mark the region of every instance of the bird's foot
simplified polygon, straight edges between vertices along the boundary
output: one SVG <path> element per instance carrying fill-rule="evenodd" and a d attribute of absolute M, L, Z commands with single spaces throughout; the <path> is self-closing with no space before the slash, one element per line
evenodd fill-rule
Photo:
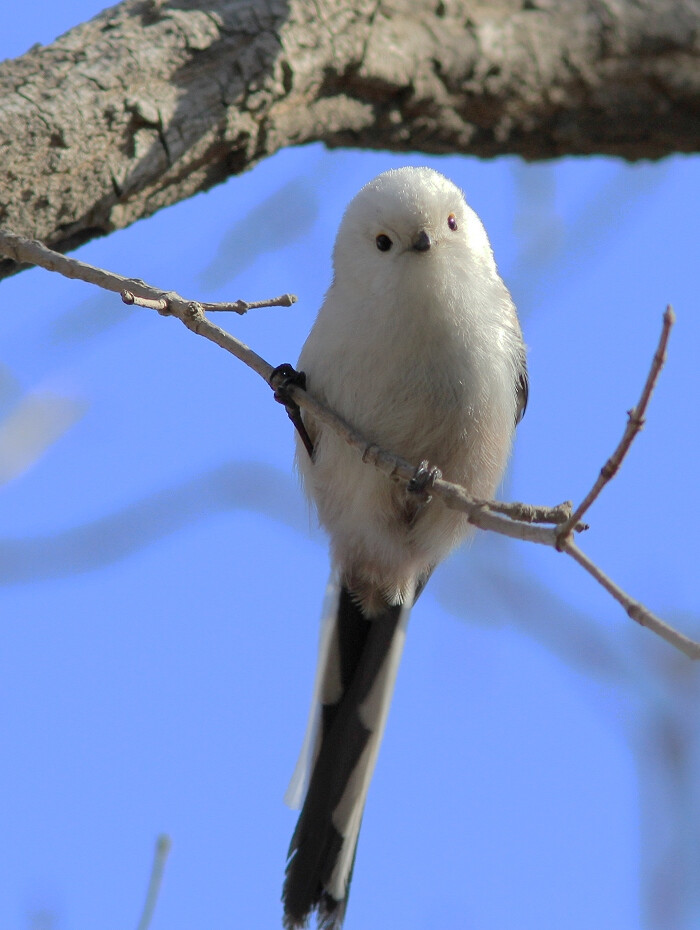
<path fill-rule="evenodd" d="M 290 363 L 283 363 L 275 368 L 270 375 L 269 382 L 273 390 L 275 400 L 284 406 L 289 417 L 296 429 L 310 457 L 313 457 L 314 447 L 302 419 L 299 405 L 294 401 L 289 392 L 289 386 L 296 386 L 306 389 L 306 374 L 302 371 L 297 371 Z"/>
<path fill-rule="evenodd" d="M 407 490 L 409 494 L 415 495 L 420 499 L 422 503 L 428 503 L 431 499 L 430 489 L 434 486 L 435 482 L 442 477 L 442 473 L 440 469 L 435 466 L 430 466 L 427 460 L 423 460 L 417 467 L 413 476 L 407 484 Z"/>

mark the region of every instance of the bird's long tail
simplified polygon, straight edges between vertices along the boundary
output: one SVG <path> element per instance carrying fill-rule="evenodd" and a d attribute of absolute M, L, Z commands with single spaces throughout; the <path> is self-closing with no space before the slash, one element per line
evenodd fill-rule
<path fill-rule="evenodd" d="M 285 800 L 295 808 L 305 801 L 291 842 L 283 892 L 285 929 L 292 930 L 305 926 L 310 914 L 316 909 L 322 930 L 339 930 L 343 921 L 362 815 L 389 708 L 405 635 L 410 606 L 388 605 L 369 620 L 347 589 L 332 582 L 326 604 L 313 704 L 306 740 Z"/>

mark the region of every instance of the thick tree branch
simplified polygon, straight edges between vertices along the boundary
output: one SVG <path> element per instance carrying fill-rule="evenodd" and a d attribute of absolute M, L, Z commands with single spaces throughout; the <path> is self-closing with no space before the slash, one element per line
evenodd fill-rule
<path fill-rule="evenodd" d="M 439 478 L 431 486 L 431 494 L 439 496 L 448 507 L 463 512 L 473 526 L 517 539 L 549 546 L 572 557 L 622 605 L 632 619 L 651 630 L 692 659 L 700 660 L 700 644 L 671 627 L 621 589 L 571 541 L 570 531 L 584 528 L 576 521 L 585 508 L 581 506 L 573 513 L 569 504 L 548 508 L 481 500 L 470 497 L 461 486 Z M 129 279 L 61 255 L 36 242 L 0 231 L 0 252 L 20 263 L 33 262 L 45 268 L 121 293 L 126 303 L 138 303 L 166 315 L 176 316 L 189 329 L 222 347 L 254 370 L 275 390 L 283 375 L 246 345 L 208 320 L 200 303 L 187 300 L 174 292 L 164 292 L 141 281 Z M 376 467 L 392 480 L 409 483 L 416 473 L 416 466 L 372 443 L 344 420 L 297 384 L 286 383 L 285 388 L 292 400 L 316 420 L 331 428 L 360 454 L 363 461 Z M 645 407 L 662 363 L 673 316 L 667 309 L 659 348 L 655 354 L 639 407 Z M 621 462 L 638 429 L 632 431 L 629 443 L 624 439 L 612 457 Z"/>
<path fill-rule="evenodd" d="M 484 157 L 513 152 L 530 159 L 593 153 L 648 159 L 700 149 L 700 0 L 568 0 L 564 3 L 517 0 L 440 0 L 432 5 L 413 0 L 326 0 L 323 4 L 286 0 L 126 0 L 46 46 L 0 66 L 0 224 L 65 251 L 208 188 L 286 146 L 321 140 L 330 146 L 473 153 Z M 17 266 L 4 262 L 0 274 L 10 274 Z"/>

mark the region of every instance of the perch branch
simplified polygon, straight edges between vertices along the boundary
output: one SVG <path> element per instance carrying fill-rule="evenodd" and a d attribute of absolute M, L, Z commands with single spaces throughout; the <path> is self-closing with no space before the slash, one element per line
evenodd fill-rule
<path fill-rule="evenodd" d="M 479 528 L 522 540 L 552 547 L 571 556 L 623 606 L 632 619 L 651 630 L 691 658 L 700 660 L 700 642 L 693 641 L 667 624 L 625 593 L 571 541 L 571 531 L 583 529 L 580 517 L 619 467 L 631 442 L 641 427 L 641 418 L 663 362 L 673 314 L 669 307 L 664 317 L 664 329 L 640 403 L 630 415 L 630 422 L 622 441 L 601 474 L 601 478 L 573 514 L 569 503 L 550 508 L 474 499 L 460 486 L 439 477 L 431 487 L 431 494 L 439 496 L 448 507 L 463 512 L 470 523 Z M 276 391 L 283 376 L 265 360 L 244 344 L 206 318 L 203 304 L 187 300 L 174 292 L 165 292 L 138 280 L 125 278 L 56 253 L 35 241 L 0 232 L 0 252 L 19 262 L 28 262 L 120 293 L 126 302 L 152 307 L 162 314 L 176 316 L 187 328 L 217 344 L 253 369 Z M 371 464 L 394 481 L 409 482 L 416 473 L 415 466 L 370 442 L 349 424 L 298 385 L 289 383 L 284 386 L 289 397 L 316 420 L 332 429 L 360 454 L 364 462 Z M 265 300 L 255 305 L 275 305 Z"/>

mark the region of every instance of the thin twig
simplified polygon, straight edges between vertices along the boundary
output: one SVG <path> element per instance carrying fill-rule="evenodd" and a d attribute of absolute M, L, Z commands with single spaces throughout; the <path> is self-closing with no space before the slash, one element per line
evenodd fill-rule
<path fill-rule="evenodd" d="M 205 303 L 200 304 L 205 312 L 233 312 L 243 315 L 250 310 L 268 307 L 290 307 L 299 300 L 295 295 L 287 293 L 274 298 L 251 302 L 239 300 L 233 302 Z"/>
<path fill-rule="evenodd" d="M 209 303 L 198 303 L 203 312 L 233 312 L 243 315 L 250 310 L 266 307 L 290 307 L 298 300 L 295 295 L 287 293 L 271 299 L 252 302 L 240 300 L 233 302 Z M 121 291 L 121 296 L 124 303 L 130 305 L 135 305 L 150 309 L 154 309 L 166 315 L 169 311 L 168 301 L 164 298 L 153 299 L 139 296 L 126 289 Z"/>
<path fill-rule="evenodd" d="M 617 473 L 632 443 L 644 425 L 646 410 L 654 388 L 667 357 L 667 347 L 671 328 L 675 320 L 675 315 L 670 304 L 664 313 L 662 331 L 640 399 L 636 407 L 628 412 L 628 420 L 623 436 L 615 450 L 603 467 L 594 485 L 570 517 L 558 530 L 558 548 L 562 548 L 573 527 L 577 524 L 599 495 L 605 486 Z"/>
<path fill-rule="evenodd" d="M 33 264 L 72 279 L 78 279 L 116 293 L 127 292 L 126 303 L 161 309 L 148 301 L 153 301 L 166 308 L 169 302 L 179 302 L 185 305 L 191 303 L 174 292 L 165 293 L 160 289 L 151 286 L 139 279 L 130 279 L 66 256 L 50 249 L 41 242 L 17 236 L 5 230 L 0 230 L 0 252 L 21 264 Z M 292 306 L 297 300 L 296 295 L 287 294 L 267 300 L 252 302 L 241 301 L 199 304 L 203 311 L 231 311 L 243 314 L 249 310 L 263 307 Z"/>
<path fill-rule="evenodd" d="M 641 625 L 649 629 L 694 660 L 700 660 L 700 642 L 694 641 L 667 624 L 651 612 L 642 604 L 632 599 L 571 541 L 565 541 L 563 550 L 588 572 L 620 603 L 631 618 Z"/>
<path fill-rule="evenodd" d="M 161 833 L 156 842 L 152 867 L 144 907 L 136 930 L 147 930 L 150 926 L 157 902 L 167 859 L 172 846 L 171 838 L 167 835 Z"/>
<path fill-rule="evenodd" d="M 27 240 L 6 232 L 0 232 L 0 251 L 19 262 L 29 262 L 72 278 L 82 280 L 121 294 L 125 303 L 153 309 L 164 315 L 173 315 L 192 331 L 217 344 L 250 367 L 275 389 L 279 384 L 272 376 L 276 369 L 246 345 L 207 319 L 204 313 L 204 303 L 186 300 L 174 291 L 164 291 L 137 279 L 129 279 L 55 252 L 35 240 Z M 562 524 L 562 505 L 554 508 L 540 507 L 516 503 L 474 500 L 455 484 L 439 479 L 432 490 L 443 498 L 447 505 L 467 513 L 474 525 L 504 533 L 499 522 L 488 518 L 500 513 L 523 525 L 516 532 L 518 538 L 536 542 L 543 542 L 538 532 L 527 536 L 528 524 L 545 523 Z M 368 461 L 396 480 L 409 481 L 416 471 L 414 466 L 370 443 L 341 418 L 298 385 L 287 384 L 286 389 L 291 398 L 316 420 L 328 426 L 340 435 Z"/>
<path fill-rule="evenodd" d="M 168 307 L 168 302 L 163 298 L 156 299 L 138 296 L 129 290 L 125 289 L 121 291 L 121 299 L 125 304 L 138 306 L 149 309 L 153 309 L 160 313 L 164 313 L 169 312 Z"/>
<path fill-rule="evenodd" d="M 521 521 L 525 523 L 540 523 L 560 525 L 568 521 L 572 513 L 572 504 L 569 500 L 555 507 L 546 507 L 515 502 L 479 501 L 484 505 L 495 512 L 504 514 L 515 520 Z M 580 532 L 590 528 L 586 523 L 577 523 L 573 531 Z"/>
<path fill-rule="evenodd" d="M 645 626 L 693 659 L 700 659 L 700 642 L 695 642 L 666 624 L 640 604 L 632 600 L 574 545 L 569 534 L 587 527 L 579 522 L 582 515 L 619 467 L 634 437 L 641 427 L 648 400 L 664 361 L 669 331 L 674 319 L 673 312 L 669 306 L 664 317 L 664 330 L 638 407 L 633 411 L 622 441 L 601 474 L 593 489 L 572 515 L 570 502 L 553 508 L 474 499 L 460 486 L 440 478 L 431 487 L 431 495 L 440 497 L 446 506 L 464 513 L 470 523 L 479 528 L 522 540 L 552 547 L 571 556 L 621 603 L 632 619 Z M 53 252 L 40 243 L 0 232 L 0 252 L 22 263 L 31 263 L 121 293 L 126 301 L 151 307 L 166 315 L 174 315 L 189 329 L 217 344 L 253 369 L 275 390 L 280 387 L 282 375 L 254 351 L 204 317 L 204 304 L 186 300 L 174 292 L 165 292 L 134 279 L 128 279 Z M 285 382 L 285 389 L 290 398 L 315 420 L 327 426 L 358 451 L 364 461 L 372 465 L 393 480 L 409 482 L 417 472 L 415 466 L 371 443 L 348 423 L 298 385 Z"/>

